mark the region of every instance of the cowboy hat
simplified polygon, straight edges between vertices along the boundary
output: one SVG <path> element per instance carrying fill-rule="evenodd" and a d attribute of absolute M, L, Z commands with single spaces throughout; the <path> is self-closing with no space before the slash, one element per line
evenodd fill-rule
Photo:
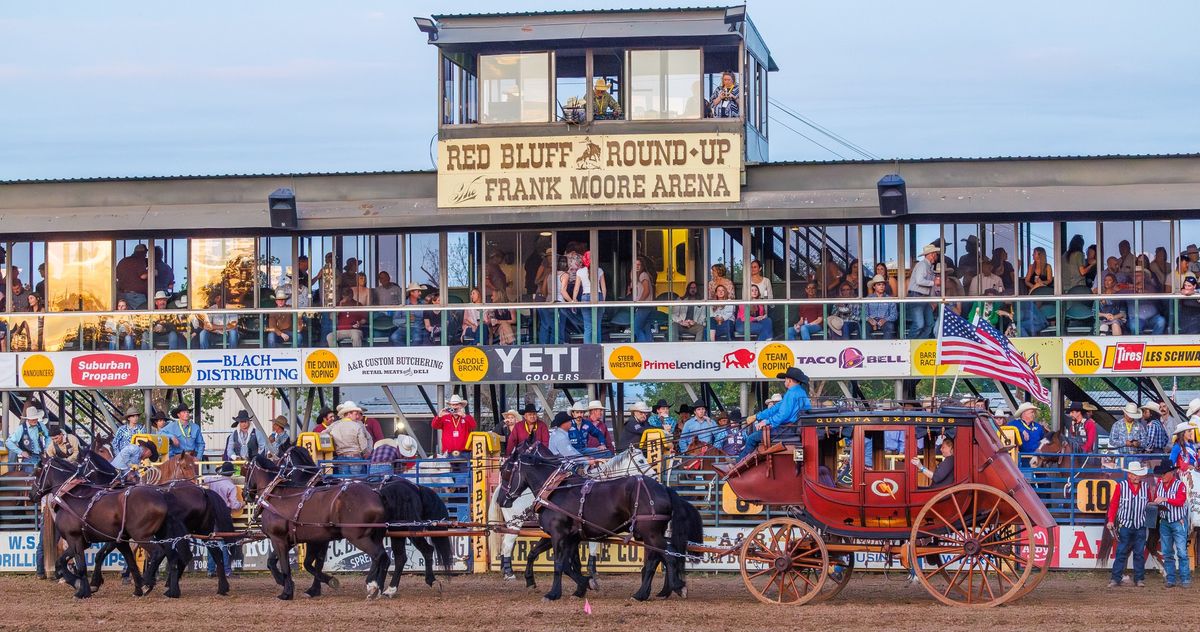
<path fill-rule="evenodd" d="M 921 256 L 923 256 L 934 253 L 941 253 L 941 248 L 933 244 L 929 244 L 924 246 L 921 252 Z"/>
<path fill-rule="evenodd" d="M 1020 417 L 1025 411 L 1032 410 L 1036 411 L 1039 409 L 1036 405 L 1029 402 L 1024 402 L 1018 406 L 1014 414 L 1015 417 Z"/>
<path fill-rule="evenodd" d="M 150 456 L 147 458 L 151 461 L 155 461 L 159 460 L 159 454 L 157 446 L 153 442 L 146 440 L 139 440 L 138 443 L 139 446 L 150 451 Z"/>
<path fill-rule="evenodd" d="M 870 285 L 874 286 L 873 285 L 881 283 L 885 284 L 887 283 L 887 279 L 881 275 L 874 275 L 870 281 Z"/>
<path fill-rule="evenodd" d="M 1159 409 L 1157 403 L 1152 402 L 1148 402 L 1140 406 L 1140 410 L 1153 412 L 1157 413 Z"/>
<path fill-rule="evenodd" d="M 424 288 L 420 285 L 415 283 L 409 283 L 406 287 L 405 291 L 408 292 L 419 291 L 423 291 Z"/>
<path fill-rule="evenodd" d="M 631 408 L 631 412 L 641 412 L 649 414 L 653 411 L 650 408 L 646 403 L 641 401 L 638 401 L 633 404 Z"/>
<path fill-rule="evenodd" d="M 191 408 L 185 404 L 181 403 L 171 409 L 170 413 L 173 418 L 178 416 L 181 412 L 192 410 Z"/>
<path fill-rule="evenodd" d="M 776 403 L 782 402 L 782 393 L 774 393 L 769 397 L 768 401 Z"/>
<path fill-rule="evenodd" d="M 653 407 L 656 411 L 662 408 L 668 408 L 669 413 L 670 404 L 664 399 L 659 399 Z"/>
<path fill-rule="evenodd" d="M 559 411 L 561 412 L 556 413 L 553 419 L 552 425 L 556 427 L 560 426 L 565 423 L 572 423 L 573 421 L 569 414 L 563 411 Z"/>
<path fill-rule="evenodd" d="M 1083 407 L 1082 403 L 1078 402 L 1073 402 L 1067 408 L 1068 412 L 1083 412 Z"/>
<path fill-rule="evenodd" d="M 354 401 L 349 401 L 349 400 L 338 406 L 337 412 L 340 417 L 351 412 L 364 412 Z"/>
<path fill-rule="evenodd" d="M 153 408 L 151 413 L 150 418 L 151 421 L 167 420 L 167 415 L 160 410 L 156 408 Z"/>
<path fill-rule="evenodd" d="M 282 428 L 286 428 L 288 425 L 288 418 L 282 415 L 279 415 L 272 420 L 272 425 Z"/>
<path fill-rule="evenodd" d="M 809 383 L 809 378 L 802 370 L 797 367 L 790 367 L 784 372 L 778 373 L 776 376 L 777 379 L 789 378 L 801 384 L 805 384 Z"/>
<path fill-rule="evenodd" d="M 1167 474 L 1167 473 L 1172 472 L 1175 468 L 1171 465 L 1169 461 L 1165 460 L 1159 463 L 1153 470 L 1153 474 L 1160 477 Z"/>
<path fill-rule="evenodd" d="M 693 408 L 685 403 L 681 403 L 678 408 L 677 414 L 681 414 L 685 413 L 690 414 L 693 412 Z"/>
<path fill-rule="evenodd" d="M 1136 461 L 1130 461 L 1124 469 L 1125 472 L 1137 476 L 1145 476 L 1148 472 L 1147 467 L 1140 461 L 1134 460 Z"/>
<path fill-rule="evenodd" d="M 609 85 L 606 80 L 602 77 L 597 77 L 594 84 L 594 89 L 607 90 L 609 89 Z"/>
<path fill-rule="evenodd" d="M 152 298 L 155 300 L 168 300 L 169 298 L 168 294 L 164 291 L 157 291 Z"/>
<path fill-rule="evenodd" d="M 25 409 L 22 415 L 22 419 L 29 420 L 34 420 L 41 421 L 45 416 L 44 411 L 35 403 L 30 403 Z"/>
<path fill-rule="evenodd" d="M 568 409 L 569 412 L 579 412 L 584 413 L 588 412 L 587 404 L 580 400 L 576 400 Z"/>
<path fill-rule="evenodd" d="M 522 415 L 531 413 L 536 414 L 538 413 L 537 409 L 535 405 L 531 403 L 527 403 L 524 407 L 521 412 Z"/>
<path fill-rule="evenodd" d="M 993 411 L 993 417 L 1006 417 L 1011 416 L 1006 406 L 1001 405 Z"/>
<path fill-rule="evenodd" d="M 1200 429 L 1200 425 L 1198 425 L 1193 422 L 1187 421 L 1189 422 L 1182 422 L 1177 424 L 1172 433 L 1173 436 L 1181 434 L 1189 430 L 1193 430 Z"/>
<path fill-rule="evenodd" d="M 597 409 L 604 410 L 605 406 L 601 402 L 597 400 L 590 400 L 587 405 L 587 410 L 592 410 Z"/>
<path fill-rule="evenodd" d="M 1090 402 L 1082 402 L 1082 410 L 1089 412 L 1095 412 L 1099 410 L 1095 405 Z"/>
<path fill-rule="evenodd" d="M 1186 417 L 1192 417 L 1193 415 L 1200 414 L 1200 398 L 1195 398 L 1189 402 L 1186 412 Z"/>
<path fill-rule="evenodd" d="M 398 443 L 395 439 L 389 438 L 384 438 L 377 441 L 372 446 L 377 449 L 382 446 L 390 446 L 394 448 L 399 448 Z"/>
<path fill-rule="evenodd" d="M 232 476 L 235 472 L 235 466 L 229 461 L 225 461 L 218 467 L 217 474 L 224 476 Z"/>
<path fill-rule="evenodd" d="M 521 413 L 514 409 L 509 409 L 503 413 L 503 417 L 520 417 Z"/>
<path fill-rule="evenodd" d="M 284 284 L 280 284 L 274 291 L 274 296 L 276 300 L 284 299 L 285 300 L 291 297 L 291 289 L 290 285 Z"/>
<path fill-rule="evenodd" d="M 123 418 L 127 419 L 130 417 L 140 417 L 142 413 L 137 407 L 130 406 L 126 411 Z"/>
<path fill-rule="evenodd" d="M 1130 417 L 1135 418 L 1140 416 L 1140 409 L 1137 404 L 1130 402 L 1123 407 L 1122 411 L 1125 415 Z"/>
<path fill-rule="evenodd" d="M 702 409 L 707 410 L 707 406 L 705 402 L 701 400 L 697 400 L 692 404 L 692 408 L 693 414 L 695 410 Z"/>
<path fill-rule="evenodd" d="M 404 434 L 396 437 L 395 442 L 401 456 L 407 458 L 413 458 L 418 452 L 418 446 L 416 440 L 411 436 Z"/>
<path fill-rule="evenodd" d="M 236 427 L 237 424 L 244 422 L 249 423 L 251 420 L 251 416 L 245 409 L 239 410 L 237 414 L 232 418 L 234 422 L 231 427 Z"/>
<path fill-rule="evenodd" d="M 731 407 L 728 411 L 728 418 L 731 423 L 741 423 L 744 419 L 743 415 L 739 407 Z"/>
<path fill-rule="evenodd" d="M 465 405 L 467 401 L 463 399 L 456 393 L 451 395 L 447 401 L 447 405 L 452 406 L 461 404 Z"/>

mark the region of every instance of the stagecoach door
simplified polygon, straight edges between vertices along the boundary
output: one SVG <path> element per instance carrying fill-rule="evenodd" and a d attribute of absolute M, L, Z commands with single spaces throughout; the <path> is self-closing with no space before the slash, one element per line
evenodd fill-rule
<path fill-rule="evenodd" d="M 858 426 L 855 437 L 855 462 L 861 465 L 860 488 L 859 493 L 863 514 L 863 526 L 885 528 L 906 527 L 910 525 L 909 507 L 912 482 L 907 474 L 909 460 L 912 456 L 908 448 L 912 443 L 912 428 L 898 425 L 886 426 Z"/>

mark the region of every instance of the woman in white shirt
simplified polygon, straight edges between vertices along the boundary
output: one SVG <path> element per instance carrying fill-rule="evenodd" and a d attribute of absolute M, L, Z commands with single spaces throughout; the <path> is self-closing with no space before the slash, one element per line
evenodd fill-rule
<path fill-rule="evenodd" d="M 371 289 L 367 285 L 367 279 L 366 274 L 361 272 L 356 274 L 356 283 L 353 288 L 353 298 L 362 306 L 371 305 L 373 297 Z"/>
<path fill-rule="evenodd" d="M 735 310 L 733 305 L 717 305 L 710 308 L 710 340 L 731 340 L 735 322 Z M 726 301 L 730 298 L 724 285 L 718 285 L 714 289 L 716 301 Z"/>
<path fill-rule="evenodd" d="M 759 298 L 769 300 L 773 298 L 772 287 L 770 280 L 766 279 L 762 273 L 762 264 L 756 259 L 750 262 L 751 284 L 759 289 Z"/>
<path fill-rule="evenodd" d="M 635 302 L 644 302 L 653 300 L 653 287 L 649 270 L 651 268 L 649 260 L 643 256 L 638 256 L 635 260 L 634 268 L 631 275 L 631 300 Z M 633 337 L 635 342 L 653 342 L 653 327 L 652 318 L 656 309 L 652 307 L 639 307 L 634 309 L 633 324 Z"/>
<path fill-rule="evenodd" d="M 573 299 L 578 302 L 587 303 L 591 301 L 592 288 L 590 274 L 592 260 L 589 250 L 583 254 L 580 268 L 576 272 L 576 279 Z M 593 323 L 596 309 L 583 309 L 583 340 L 584 344 L 598 342 L 592 335 L 592 327 L 599 327 L 600 323 Z M 603 270 L 597 266 L 597 302 L 603 302 L 607 293 L 605 277 Z"/>

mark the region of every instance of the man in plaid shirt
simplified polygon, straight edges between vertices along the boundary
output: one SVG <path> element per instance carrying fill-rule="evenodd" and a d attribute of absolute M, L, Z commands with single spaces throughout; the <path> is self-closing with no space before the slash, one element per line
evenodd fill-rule
<path fill-rule="evenodd" d="M 1157 414 L 1157 404 L 1142 405 L 1143 414 L 1143 424 L 1145 428 L 1146 436 L 1143 446 L 1147 453 L 1157 454 L 1165 452 L 1170 439 L 1161 420 Z"/>
<path fill-rule="evenodd" d="M 1120 454 L 1136 454 L 1144 451 L 1143 447 L 1146 443 L 1146 429 L 1140 418 L 1140 411 L 1137 405 L 1133 403 L 1127 403 L 1123 410 L 1123 419 L 1115 422 L 1110 431 L 1110 446 L 1117 449 Z"/>

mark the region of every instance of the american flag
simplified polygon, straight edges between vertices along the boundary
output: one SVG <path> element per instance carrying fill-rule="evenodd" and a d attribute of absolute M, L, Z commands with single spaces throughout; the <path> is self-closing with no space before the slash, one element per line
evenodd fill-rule
<path fill-rule="evenodd" d="M 973 325 L 951 310 L 946 309 L 943 314 L 941 329 L 941 342 L 939 350 L 939 364 L 954 364 L 962 366 L 964 372 L 995 379 L 1024 390 L 1043 403 L 1050 404 L 1050 393 L 1043 385 L 1028 362 L 1000 331 L 985 321 Z"/>

